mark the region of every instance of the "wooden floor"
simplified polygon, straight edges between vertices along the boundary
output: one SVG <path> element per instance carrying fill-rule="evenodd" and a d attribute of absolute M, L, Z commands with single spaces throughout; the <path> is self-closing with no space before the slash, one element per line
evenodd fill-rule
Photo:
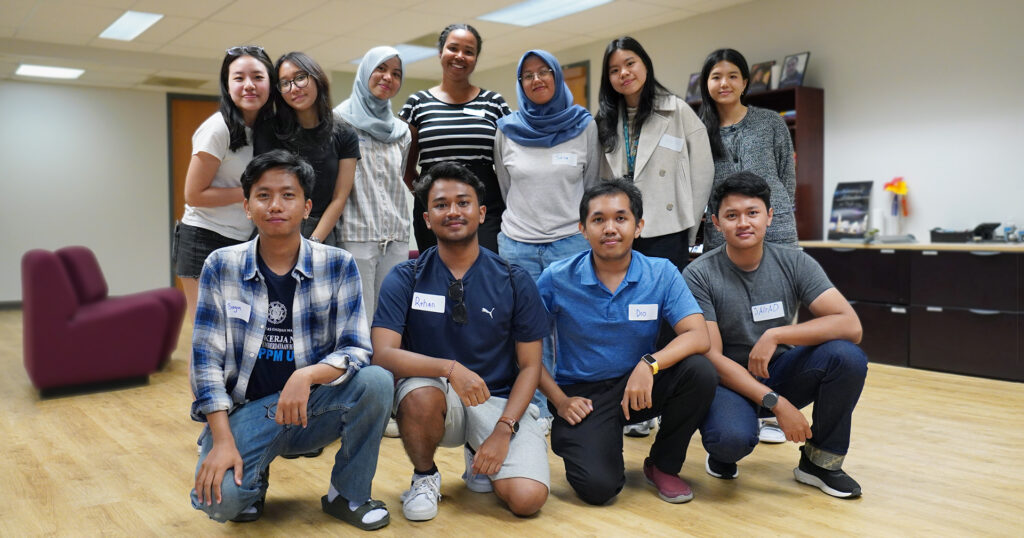
<path fill-rule="evenodd" d="M 741 463 L 737 481 L 719 481 L 705 474 L 699 435 L 694 438 L 682 474 L 694 488 L 696 500 L 680 506 L 661 502 L 644 482 L 639 467 L 652 439 L 626 439 L 627 485 L 611 506 L 593 507 L 582 504 L 567 485 L 561 461 L 551 453 L 552 496 L 537 517 L 522 519 L 510 515 L 492 495 L 470 493 L 459 478 L 463 469 L 462 450 L 441 449 L 437 462 L 444 478 L 440 515 L 431 522 L 411 523 L 402 518 L 399 494 L 408 484 L 411 468 L 398 439 L 384 439 L 373 492 L 391 508 L 392 523 L 377 535 L 558 536 L 616 536 L 647 534 L 658 536 L 829 535 L 896 536 L 1024 536 L 1024 385 L 872 364 L 862 399 L 854 417 L 853 441 L 845 469 L 863 485 L 864 497 L 850 501 L 835 499 L 793 480 L 792 471 L 799 456 L 795 445 L 761 445 Z M 21 311 L 0 311 L 0 393 L 5 395 L 0 420 L 0 536 L 52 535 L 65 536 L 129 535 L 134 536 L 287 535 L 296 536 L 359 533 L 320 512 L 319 497 L 326 492 L 332 457 L 275 461 L 264 517 L 256 523 L 219 525 L 189 507 L 188 494 L 196 461 L 196 439 L 201 427 L 189 419 L 186 359 L 190 335 L 187 327 L 171 363 L 144 386 L 40 400 L 22 366 Z"/>

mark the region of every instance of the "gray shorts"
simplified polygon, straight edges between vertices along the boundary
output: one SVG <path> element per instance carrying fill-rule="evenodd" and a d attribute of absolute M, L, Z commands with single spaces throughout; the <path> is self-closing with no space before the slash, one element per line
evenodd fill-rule
<path fill-rule="evenodd" d="M 458 395 L 446 380 L 440 378 L 412 377 L 399 380 L 396 388 L 394 408 L 396 412 L 400 401 L 413 390 L 423 387 L 435 387 L 446 395 L 445 432 L 441 442 L 443 447 L 460 447 L 467 443 L 475 450 L 488 438 L 504 411 L 508 399 L 493 396 L 481 405 L 465 407 Z M 540 482 L 550 489 L 550 476 L 545 435 L 538 422 L 539 409 L 531 403 L 520 421 L 520 431 L 512 437 L 506 458 L 497 474 L 488 477 L 493 481 L 509 478 L 527 478 Z"/>

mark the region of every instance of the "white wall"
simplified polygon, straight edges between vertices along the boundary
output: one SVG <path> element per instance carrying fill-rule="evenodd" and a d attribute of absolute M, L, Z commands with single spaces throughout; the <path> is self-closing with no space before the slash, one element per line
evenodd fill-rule
<path fill-rule="evenodd" d="M 825 88 L 825 179 L 823 207 L 827 219 L 836 182 L 874 180 L 873 203 L 887 208 L 889 199 L 880 186 L 895 176 L 904 176 L 909 186 L 910 216 L 903 228 L 926 242 L 931 227 L 970 228 L 982 221 L 1012 220 L 1024 227 L 1024 173 L 1016 158 L 1024 149 L 1024 101 L 1019 94 L 1024 86 L 1024 38 L 1019 26 L 1024 19 L 1024 3 L 1017 0 L 889 0 L 842 1 L 838 0 L 761 0 L 633 34 L 653 58 L 658 79 L 676 92 L 684 92 L 689 73 L 699 71 L 705 55 L 718 47 L 738 48 L 751 64 L 773 59 L 780 63 L 786 55 L 811 50 L 805 85 Z M 596 109 L 602 55 L 608 39 L 557 54 L 563 64 L 590 59 L 592 109 Z M 515 106 L 514 64 L 473 75 L 475 84 L 499 91 Z"/>
<path fill-rule="evenodd" d="M 169 204 L 166 96 L 161 93 L 0 81 L 0 159 L 3 166 L 0 182 L 4 202 L 0 214 L 0 302 L 21 300 L 20 260 L 23 253 L 34 248 L 54 249 L 70 245 L 86 245 L 96 253 L 112 294 L 122 294 L 169 285 Z"/>

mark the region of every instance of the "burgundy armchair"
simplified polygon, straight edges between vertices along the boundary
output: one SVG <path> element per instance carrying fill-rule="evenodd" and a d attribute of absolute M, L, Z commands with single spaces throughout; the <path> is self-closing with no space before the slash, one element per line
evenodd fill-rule
<path fill-rule="evenodd" d="M 185 300 L 182 292 L 174 288 L 166 288 L 118 297 L 108 297 L 108 288 L 95 255 L 87 247 L 73 246 L 52 252 L 38 249 L 26 252 L 22 259 L 22 286 L 24 363 L 30 379 L 35 387 L 42 390 L 148 376 L 163 365 L 175 349 L 184 316 Z"/>

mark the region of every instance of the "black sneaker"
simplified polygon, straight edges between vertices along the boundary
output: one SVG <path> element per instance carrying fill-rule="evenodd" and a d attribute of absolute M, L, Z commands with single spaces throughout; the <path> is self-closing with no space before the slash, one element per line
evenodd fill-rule
<path fill-rule="evenodd" d="M 263 482 L 263 494 L 250 508 L 256 509 L 254 511 L 247 509 L 229 521 L 236 523 L 243 523 L 254 522 L 262 517 L 264 510 L 266 495 L 266 490 L 269 484 L 269 467 L 260 475 Z"/>
<path fill-rule="evenodd" d="M 707 473 L 715 478 L 724 479 L 735 479 L 738 475 L 738 468 L 736 463 L 724 463 L 714 459 L 708 453 L 705 468 Z"/>
<path fill-rule="evenodd" d="M 811 462 L 801 449 L 801 456 L 798 467 L 793 470 L 796 481 L 819 488 L 823 492 L 836 498 L 855 498 L 861 496 L 861 487 L 855 480 L 842 470 L 829 470 L 818 466 Z"/>
<path fill-rule="evenodd" d="M 285 459 L 296 459 L 301 457 L 310 458 L 315 458 L 321 455 L 324 449 L 322 447 L 318 449 L 310 452 L 300 454 L 296 454 L 282 455 L 281 457 Z"/>

